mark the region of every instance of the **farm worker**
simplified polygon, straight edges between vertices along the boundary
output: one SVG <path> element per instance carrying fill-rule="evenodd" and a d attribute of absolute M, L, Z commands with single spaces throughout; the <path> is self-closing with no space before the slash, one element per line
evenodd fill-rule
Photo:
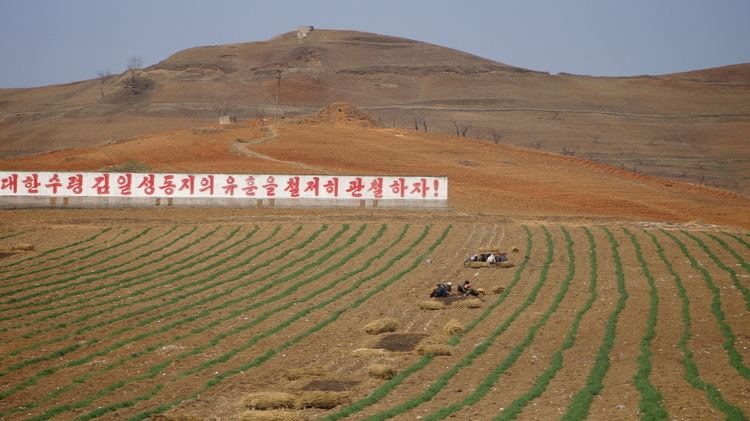
<path fill-rule="evenodd" d="M 467 295 L 471 295 L 477 297 L 478 297 L 480 293 L 475 289 L 473 287 L 470 282 L 471 281 L 466 280 L 463 285 L 459 286 L 458 289 L 459 293 L 461 293 L 461 297 L 466 297 Z"/>
<path fill-rule="evenodd" d="M 487 263 L 492 264 L 490 265 L 495 264 L 496 259 L 494 254 L 490 254 L 487 259 Z"/>
<path fill-rule="evenodd" d="M 448 282 L 449 283 L 438 283 L 436 287 L 430 295 L 431 298 L 435 297 L 436 298 L 446 297 L 450 295 L 451 291 L 452 283 Z"/>

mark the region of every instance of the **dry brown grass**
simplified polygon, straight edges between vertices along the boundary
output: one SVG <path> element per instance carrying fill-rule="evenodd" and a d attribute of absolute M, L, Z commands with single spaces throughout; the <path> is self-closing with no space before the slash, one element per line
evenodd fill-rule
<path fill-rule="evenodd" d="M 313 365 L 300 368 L 292 368 L 287 370 L 283 373 L 283 377 L 288 380 L 292 381 L 307 377 L 319 377 L 324 376 L 328 373 L 322 366 L 316 365 Z"/>
<path fill-rule="evenodd" d="M 331 409 L 350 402 L 350 392 L 318 391 L 310 391 L 308 392 L 303 392 L 296 401 L 296 407 L 299 409 L 309 408 L 326 409 Z"/>
<path fill-rule="evenodd" d="M 310 418 L 305 415 L 295 411 L 270 410 L 268 411 L 248 411 L 243 414 L 241 418 L 242 421 L 306 421 Z"/>
<path fill-rule="evenodd" d="M 396 331 L 399 325 L 398 320 L 391 318 L 386 318 L 369 322 L 364 328 L 365 332 L 371 334 L 376 335 L 382 333 L 388 332 L 392 332 Z"/>
<path fill-rule="evenodd" d="M 295 408 L 296 398 L 293 394 L 284 392 L 255 392 L 248 395 L 244 398 L 244 404 L 248 409 L 267 410 L 272 409 Z"/>
<path fill-rule="evenodd" d="M 504 286 L 496 286 L 498 287 L 494 287 L 492 291 L 496 294 L 502 294 L 500 293 L 504 292 L 505 288 Z"/>
<path fill-rule="evenodd" d="M 478 299 L 472 299 L 468 298 L 470 299 L 466 299 L 459 302 L 459 306 L 466 308 L 474 309 L 475 308 L 481 308 L 482 306 L 482 301 Z"/>
<path fill-rule="evenodd" d="M 426 301 L 421 301 L 419 304 L 419 308 L 425 310 L 440 310 L 444 308 L 445 304 L 439 301 L 431 300 L 424 300 Z"/>
<path fill-rule="evenodd" d="M 417 349 L 417 354 L 422 355 L 431 354 L 437 356 L 447 356 L 452 355 L 452 349 L 450 346 L 442 344 L 426 344 L 420 345 Z"/>
<path fill-rule="evenodd" d="M 378 378 L 387 380 L 392 378 L 396 374 L 396 370 L 390 366 L 383 364 L 371 364 L 367 370 L 369 375 Z"/>
<path fill-rule="evenodd" d="M 353 357 L 367 358 L 376 357 L 380 357 L 388 355 L 388 351 L 384 349 L 359 348 L 350 352 Z"/>
<path fill-rule="evenodd" d="M 449 336 L 460 334 L 463 333 L 464 329 L 462 324 L 458 320 L 452 319 L 443 327 L 443 333 Z"/>

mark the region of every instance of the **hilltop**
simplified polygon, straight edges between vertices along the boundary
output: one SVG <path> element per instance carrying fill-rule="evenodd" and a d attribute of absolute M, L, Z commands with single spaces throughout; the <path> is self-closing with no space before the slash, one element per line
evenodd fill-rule
<path fill-rule="evenodd" d="M 746 135 L 750 130 L 750 63 L 669 75 L 620 78 L 556 75 L 515 67 L 440 46 L 401 38 L 358 31 L 315 30 L 301 40 L 294 31 L 266 41 L 190 48 L 137 72 L 137 83 L 129 88 L 130 73 L 115 75 L 101 83 L 95 79 L 67 84 L 29 89 L 0 89 L 0 156 L 9 158 L 69 148 L 103 145 L 166 130 L 196 127 L 212 123 L 224 112 L 245 120 L 273 114 L 278 74 L 281 70 L 280 113 L 286 117 L 307 115 L 328 104 L 342 100 L 359 106 L 380 126 L 463 136 L 482 140 L 489 144 L 504 143 L 593 160 L 631 171 L 727 189 L 744 194 L 750 193 L 750 156 Z"/>

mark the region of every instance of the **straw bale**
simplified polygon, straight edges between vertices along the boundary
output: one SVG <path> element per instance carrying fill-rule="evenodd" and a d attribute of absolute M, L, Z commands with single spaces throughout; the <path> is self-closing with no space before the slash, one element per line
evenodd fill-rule
<path fill-rule="evenodd" d="M 452 349 L 450 346 L 442 344 L 424 344 L 417 348 L 417 352 L 419 355 L 432 354 L 436 356 L 445 355 L 452 355 Z"/>
<path fill-rule="evenodd" d="M 446 335 L 450 336 L 459 334 L 463 333 L 464 329 L 460 322 L 454 319 L 452 319 L 443 327 L 443 331 Z"/>
<path fill-rule="evenodd" d="M 498 286 L 494 288 L 493 291 L 496 294 L 501 294 L 503 291 L 504 293 L 505 287 L 503 286 Z"/>
<path fill-rule="evenodd" d="M 306 421 L 310 418 L 296 411 L 272 410 L 266 411 L 248 411 L 243 414 L 241 418 L 242 421 Z"/>
<path fill-rule="evenodd" d="M 516 265 L 512 262 L 508 261 L 502 261 L 504 262 L 500 262 L 496 265 L 502 268 L 510 268 L 515 266 Z"/>
<path fill-rule="evenodd" d="M 374 377 L 383 379 L 387 380 L 392 378 L 396 374 L 396 370 L 389 366 L 384 364 L 373 364 L 368 367 L 368 374 Z"/>
<path fill-rule="evenodd" d="M 444 308 L 445 306 L 442 302 L 431 300 L 426 300 L 419 303 L 420 310 L 421 309 L 426 310 L 439 310 Z"/>
<path fill-rule="evenodd" d="M 350 392 L 320 391 L 309 391 L 302 393 L 297 400 L 296 405 L 298 409 L 310 408 L 327 409 L 331 409 L 350 402 Z"/>
<path fill-rule="evenodd" d="M 382 319 L 374 320 L 366 325 L 364 329 L 366 333 L 376 335 L 382 333 L 388 332 L 392 332 L 396 331 L 399 325 L 398 320 L 391 318 L 384 318 Z"/>
<path fill-rule="evenodd" d="M 482 301 L 478 299 L 467 299 L 460 302 L 460 306 L 467 308 L 481 308 L 482 306 Z"/>
<path fill-rule="evenodd" d="M 351 355 L 355 357 L 376 357 L 388 355 L 388 351 L 384 349 L 359 348 L 358 348 L 352 351 Z"/>
<path fill-rule="evenodd" d="M 17 243 L 11 247 L 11 250 L 30 251 L 34 250 L 34 245 L 29 243 Z"/>
<path fill-rule="evenodd" d="M 262 410 L 286 408 L 294 408 L 296 399 L 294 395 L 286 392 L 255 392 L 247 395 L 244 399 L 244 405 L 250 409 L 257 409 Z"/>

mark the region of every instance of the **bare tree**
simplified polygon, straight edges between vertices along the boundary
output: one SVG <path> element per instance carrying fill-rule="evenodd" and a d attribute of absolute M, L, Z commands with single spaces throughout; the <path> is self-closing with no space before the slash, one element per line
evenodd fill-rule
<path fill-rule="evenodd" d="M 422 120 L 422 124 L 425 134 L 428 131 L 427 124 L 425 119 Z"/>
<path fill-rule="evenodd" d="M 454 121 L 453 123 L 456 130 L 456 133 L 458 137 L 466 137 L 466 134 L 469 128 L 469 126 L 464 124 L 459 125 L 458 123 Z"/>
<path fill-rule="evenodd" d="M 131 84 L 135 87 L 135 81 L 136 71 L 140 69 L 142 65 L 142 58 L 139 56 L 133 56 L 128 59 L 127 64 L 127 68 L 131 75 Z"/>
<path fill-rule="evenodd" d="M 97 71 L 97 77 L 100 83 L 100 91 L 101 97 L 104 97 L 104 85 L 107 80 L 111 77 L 111 73 L 109 69 L 103 69 L 105 70 L 101 70 Z"/>
<path fill-rule="evenodd" d="M 225 103 L 224 107 L 217 110 L 217 113 L 219 117 L 228 115 L 230 107 L 228 103 Z"/>
<path fill-rule="evenodd" d="M 502 138 L 504 134 L 504 131 L 500 130 L 501 131 L 492 131 L 494 132 L 492 134 L 495 145 L 496 143 L 497 145 Z"/>
<path fill-rule="evenodd" d="M 576 150 L 575 148 L 568 145 L 565 145 L 563 148 L 563 155 L 568 156 L 575 156 Z"/>
<path fill-rule="evenodd" d="M 414 121 L 415 132 L 416 131 L 420 130 L 419 129 L 419 123 L 417 118 L 415 116 Z"/>

